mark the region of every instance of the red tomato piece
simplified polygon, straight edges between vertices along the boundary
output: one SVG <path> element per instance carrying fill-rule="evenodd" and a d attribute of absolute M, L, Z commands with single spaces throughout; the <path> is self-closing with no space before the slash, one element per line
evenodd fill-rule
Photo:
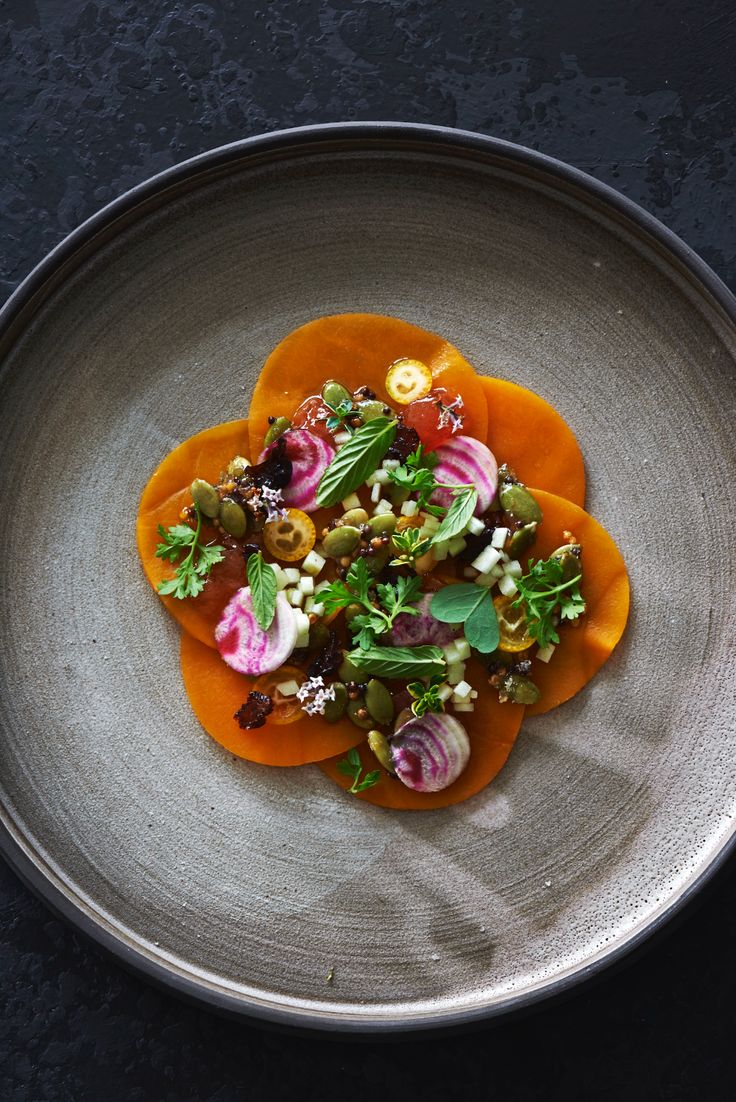
<path fill-rule="evenodd" d="M 293 428 L 302 428 L 332 443 L 332 434 L 327 427 L 326 421 L 332 412 L 325 404 L 320 397 L 315 395 L 308 398 L 299 406 L 291 418 Z"/>
<path fill-rule="evenodd" d="M 463 427 L 463 400 L 458 394 L 445 388 L 435 388 L 426 396 L 413 402 L 407 406 L 403 416 L 404 423 L 416 430 L 425 449 L 434 450 L 460 432 Z"/>

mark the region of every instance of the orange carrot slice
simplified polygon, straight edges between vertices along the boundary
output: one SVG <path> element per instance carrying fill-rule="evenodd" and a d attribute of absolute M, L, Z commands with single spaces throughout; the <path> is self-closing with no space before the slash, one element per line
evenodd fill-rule
<path fill-rule="evenodd" d="M 330 725 L 319 717 L 304 716 L 290 723 L 277 725 L 267 723 L 262 727 L 251 730 L 242 730 L 233 716 L 246 700 L 256 681 L 233 670 L 224 663 L 217 652 L 186 633 L 182 633 L 180 657 L 184 685 L 194 713 L 208 734 L 234 755 L 258 763 L 276 766 L 294 766 L 320 760 L 334 754 L 341 754 L 365 739 L 365 731 L 358 729 L 348 718 Z"/>
<path fill-rule="evenodd" d="M 463 432 L 483 441 L 486 436 L 487 410 L 479 377 L 457 349 L 437 335 L 395 318 L 369 314 L 345 314 L 320 318 L 297 329 L 284 338 L 268 356 L 255 387 L 249 413 L 251 455 L 260 453 L 270 416 L 291 418 L 299 405 L 309 396 L 319 394 L 324 383 L 332 377 L 351 389 L 366 385 L 383 401 L 389 401 L 385 385 L 388 367 L 399 358 L 416 359 L 427 365 L 432 374 L 432 385 L 445 387 L 463 395 L 465 420 Z"/>
<path fill-rule="evenodd" d="M 468 679 L 479 691 L 474 712 L 459 714 L 458 718 L 468 732 L 471 744 L 470 761 L 461 776 L 445 790 L 433 793 L 419 793 L 405 786 L 399 781 L 383 773 L 380 782 L 354 797 L 379 806 L 401 810 L 424 810 L 448 806 L 462 801 L 482 790 L 497 774 L 505 763 L 519 731 L 524 714 L 524 706 L 498 703 L 497 691 L 487 685 L 487 673 L 477 660 L 471 660 L 466 671 Z M 341 756 L 336 756 L 320 764 L 320 768 L 343 788 L 347 790 L 352 782 L 336 768 Z M 364 769 L 370 771 L 377 768 L 377 762 L 365 743 L 359 747 Z"/>
<path fill-rule="evenodd" d="M 535 660 L 531 676 L 541 691 L 540 701 L 527 707 L 527 715 L 540 715 L 568 700 L 583 688 L 605 662 L 622 636 L 628 618 L 630 591 L 625 562 L 612 537 L 592 516 L 570 501 L 542 490 L 532 489 L 543 511 L 543 520 L 538 530 L 538 537 L 531 554 L 535 559 L 546 558 L 565 541 L 563 532 L 569 531 L 582 546 L 582 575 L 581 590 L 588 610 L 577 624 L 562 624 L 559 630 L 560 642 L 548 665 Z"/>
<path fill-rule="evenodd" d="M 144 571 L 154 590 L 163 579 L 173 576 L 173 566 L 155 557 L 156 547 L 161 540 L 157 530 L 159 524 L 166 528 L 179 522 L 179 513 L 182 507 L 191 504 L 190 485 L 196 476 L 214 483 L 218 481 L 221 473 L 235 456 L 248 452 L 248 425 L 245 419 L 219 425 L 190 437 L 168 454 L 158 467 L 147 484 L 141 498 L 137 521 L 137 543 Z M 214 647 L 214 629 L 224 608 L 236 590 L 246 584 L 245 562 L 239 551 L 229 551 L 223 562 L 214 566 L 204 590 L 198 597 L 181 600 L 168 596 L 160 597 L 166 608 L 189 633 L 209 646 Z M 215 533 L 210 527 L 204 537 L 209 540 Z"/>
<path fill-rule="evenodd" d="M 507 463 L 521 481 L 559 495 L 582 507 L 585 499 L 585 471 L 581 452 L 573 432 L 555 409 L 532 391 L 502 379 L 482 377 L 480 381 L 486 396 L 488 412 L 488 426 L 486 442 L 500 464 Z"/>

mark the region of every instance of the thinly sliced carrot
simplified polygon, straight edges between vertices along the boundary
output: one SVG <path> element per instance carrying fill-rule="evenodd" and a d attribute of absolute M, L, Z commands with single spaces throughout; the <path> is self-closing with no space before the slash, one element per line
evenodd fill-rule
<path fill-rule="evenodd" d="M 245 419 L 219 425 L 190 437 L 168 454 L 155 471 L 142 493 L 137 520 L 137 541 L 143 567 L 150 584 L 155 590 L 161 581 L 172 576 L 174 567 L 155 556 L 156 546 L 161 541 L 157 529 L 159 524 L 166 528 L 179 522 L 179 512 L 183 506 L 191 504 L 190 485 L 194 478 L 199 477 L 217 483 L 221 473 L 236 455 L 247 455 L 248 441 L 248 424 Z M 169 596 L 160 597 L 166 608 L 189 633 L 210 647 L 214 647 L 214 629 L 226 604 L 237 589 L 246 584 L 245 563 L 239 551 L 227 552 L 224 562 L 214 567 L 203 592 L 195 599 L 179 600 Z M 205 534 L 207 541 L 217 535 L 211 527 Z"/>
<path fill-rule="evenodd" d="M 208 734 L 234 755 L 259 763 L 277 766 L 293 766 L 321 760 L 333 754 L 341 754 L 365 739 L 365 733 L 346 718 L 330 725 L 319 717 L 304 717 L 288 724 L 264 726 L 253 730 L 242 730 L 233 716 L 246 700 L 256 680 L 238 673 L 225 664 L 216 651 L 183 632 L 181 638 L 180 660 L 184 683 L 193 711 Z"/>
<path fill-rule="evenodd" d="M 468 679 L 477 689 L 479 693 L 474 712 L 457 715 L 470 736 L 471 748 L 470 761 L 461 776 L 448 788 L 436 793 L 420 793 L 406 787 L 399 781 L 384 774 L 376 785 L 359 794 L 357 798 L 376 805 L 401 810 L 425 810 L 444 807 L 460 802 L 482 790 L 497 774 L 505 763 L 519 731 L 524 714 L 523 705 L 499 704 L 497 692 L 488 686 L 486 671 L 476 659 L 469 663 L 466 671 Z M 337 769 L 340 755 L 320 763 L 320 768 L 344 789 L 350 788 L 351 781 Z M 364 742 L 359 748 L 364 770 L 369 771 L 377 768 L 376 760 Z"/>
<path fill-rule="evenodd" d="M 381 401 L 388 401 L 385 383 L 387 369 L 395 360 L 405 357 L 420 360 L 431 369 L 434 386 L 447 388 L 461 394 L 464 401 L 464 432 L 481 440 L 486 438 L 487 410 L 479 378 L 457 349 L 437 335 L 395 318 L 370 314 L 345 314 L 320 318 L 297 329 L 284 338 L 268 356 L 255 387 L 249 413 L 251 452 L 254 457 L 260 451 L 270 416 L 291 417 L 298 406 L 309 396 L 319 394 L 325 381 L 332 377 L 352 389 L 365 385 L 372 389 Z"/>
<path fill-rule="evenodd" d="M 535 559 L 546 558 L 565 541 L 564 532 L 569 531 L 582 546 L 582 574 L 581 591 L 586 602 L 586 612 L 579 622 L 563 623 L 559 628 L 560 642 L 548 665 L 535 660 L 531 676 L 543 694 L 538 703 L 527 707 L 527 715 L 541 715 L 571 698 L 590 680 L 608 658 L 624 632 L 629 611 L 630 591 L 625 562 L 616 544 L 606 530 L 589 514 L 573 503 L 553 494 L 535 488 L 533 492 L 543 511 L 543 519 L 531 554 Z"/>
<path fill-rule="evenodd" d="M 528 389 L 502 379 L 482 377 L 480 381 L 484 390 L 488 409 L 488 426 L 486 442 L 500 464 L 507 463 L 521 481 L 559 495 L 583 507 L 585 499 L 585 471 L 582 455 L 575 436 L 560 414 L 543 399 Z"/>

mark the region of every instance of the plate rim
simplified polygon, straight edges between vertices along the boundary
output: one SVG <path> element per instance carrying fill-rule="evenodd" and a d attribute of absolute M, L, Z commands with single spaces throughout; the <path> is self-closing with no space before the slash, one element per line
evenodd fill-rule
<path fill-rule="evenodd" d="M 504 166 L 573 191 L 577 196 L 596 203 L 656 248 L 736 328 L 736 298 L 708 264 L 683 240 L 635 202 L 587 173 L 546 154 L 491 136 L 442 126 L 386 121 L 327 123 L 272 131 L 219 146 L 175 164 L 121 194 L 71 231 L 30 271 L 0 309 L 0 357 L 10 349 L 30 318 L 71 269 L 97 248 L 96 241 L 104 232 L 114 232 L 126 215 L 134 222 L 145 214 L 151 201 L 164 203 L 184 185 L 195 185 L 210 173 L 273 157 L 337 151 L 340 146 L 357 152 L 422 150 Z M 493 1005 L 395 1019 L 327 1014 L 284 1006 L 265 1006 L 258 1001 L 218 991 L 144 955 L 76 902 L 73 890 L 66 894 L 55 884 L 42 856 L 24 847 L 5 822 L 0 820 L 0 853 L 19 877 L 54 913 L 86 936 L 129 971 L 186 1001 L 254 1024 L 331 1035 L 426 1034 L 467 1028 L 522 1013 L 570 992 L 641 951 L 691 905 L 736 851 L 736 831 L 727 839 L 700 873 L 666 906 L 624 940 L 589 963 L 530 990 L 509 995 Z"/>

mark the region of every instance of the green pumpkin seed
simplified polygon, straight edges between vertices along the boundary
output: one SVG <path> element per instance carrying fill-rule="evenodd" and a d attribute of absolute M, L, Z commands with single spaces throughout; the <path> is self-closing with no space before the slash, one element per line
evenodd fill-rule
<path fill-rule="evenodd" d="M 507 483 L 500 486 L 498 493 L 501 506 L 504 511 L 524 525 L 534 522 L 539 523 L 542 519 L 542 510 L 533 495 L 522 485 L 514 483 Z"/>
<path fill-rule="evenodd" d="M 509 556 L 513 559 L 517 559 L 533 545 L 536 539 L 537 527 L 537 522 L 531 522 L 518 529 L 511 535 L 507 549 Z"/>
<path fill-rule="evenodd" d="M 330 632 L 327 626 L 322 621 L 317 621 L 309 627 L 309 650 L 321 650 L 329 643 Z"/>
<path fill-rule="evenodd" d="M 384 569 L 392 555 L 391 549 L 388 543 L 386 545 L 377 550 L 373 553 L 365 557 L 365 562 L 369 573 L 374 576 L 378 574 Z"/>
<path fill-rule="evenodd" d="M 389 740 L 378 730 L 370 730 L 367 737 L 368 745 L 381 766 L 389 773 L 395 774 Z"/>
<path fill-rule="evenodd" d="M 413 713 L 409 707 L 406 707 L 399 712 L 394 723 L 394 734 L 398 733 L 401 727 L 415 718 Z"/>
<path fill-rule="evenodd" d="M 349 700 L 346 709 L 348 718 L 358 727 L 367 730 L 373 727 L 374 721 L 370 716 L 363 700 Z M 360 711 L 366 715 L 359 715 Z"/>
<path fill-rule="evenodd" d="M 337 559 L 350 554 L 355 550 L 360 539 L 360 530 L 352 525 L 342 525 L 330 531 L 322 541 L 325 554 L 330 557 Z"/>
<path fill-rule="evenodd" d="M 343 525 L 353 526 L 359 528 L 369 522 L 369 515 L 365 509 L 361 508 L 353 508 L 344 513 L 341 519 Z"/>
<path fill-rule="evenodd" d="M 397 517 L 393 512 L 383 513 L 371 517 L 367 522 L 372 537 L 393 533 L 396 527 L 397 521 Z"/>
<path fill-rule="evenodd" d="M 329 380 L 324 385 L 321 392 L 322 399 L 332 410 L 336 410 L 342 402 L 352 401 L 352 393 L 347 388 L 340 383 L 334 380 Z"/>
<path fill-rule="evenodd" d="M 394 717 L 394 705 L 391 693 L 382 682 L 376 679 L 370 679 L 367 685 L 365 696 L 365 704 L 375 723 L 382 725 L 387 725 L 391 723 Z"/>
<path fill-rule="evenodd" d="M 227 532 L 235 538 L 242 538 L 246 534 L 248 525 L 247 516 L 242 507 L 230 498 L 224 498 L 220 504 L 219 511 L 219 519 L 222 526 Z"/>
<path fill-rule="evenodd" d="M 362 684 L 363 676 L 360 670 L 345 656 L 338 670 L 338 675 L 341 681 Z"/>
<path fill-rule="evenodd" d="M 364 607 L 356 603 L 357 604 L 351 604 L 346 607 L 344 611 L 344 615 L 346 624 L 349 625 L 356 616 L 361 614 L 366 611 Z"/>
<path fill-rule="evenodd" d="M 570 581 L 582 573 L 581 552 L 581 548 L 579 544 L 568 544 L 560 547 L 555 550 L 550 557 L 561 560 L 562 564 L 562 575 L 563 583 Z"/>
<path fill-rule="evenodd" d="M 348 696 L 346 686 L 340 682 L 333 682 L 332 687 L 335 693 L 335 700 L 329 700 L 325 703 L 324 718 L 328 723 L 335 723 L 342 718 L 345 713 L 348 703 Z"/>
<path fill-rule="evenodd" d="M 387 416 L 391 419 L 395 418 L 393 411 L 386 412 L 387 407 L 380 400 L 364 400 L 358 403 L 358 413 L 364 423 L 380 416 Z"/>
<path fill-rule="evenodd" d="M 264 448 L 267 447 L 287 431 L 291 428 L 291 421 L 285 417 L 281 416 L 276 418 L 267 431 L 264 440 Z"/>
<path fill-rule="evenodd" d="M 390 487 L 385 487 L 384 490 L 388 489 L 387 497 L 393 506 L 399 506 L 409 499 L 410 491 L 408 488 L 400 486 L 393 482 Z"/>
<path fill-rule="evenodd" d="M 541 696 L 541 692 L 531 679 L 520 674 L 514 673 L 505 677 L 502 683 L 502 690 L 513 702 L 528 705 L 536 703 Z"/>
<path fill-rule="evenodd" d="M 218 516 L 220 505 L 220 500 L 216 490 L 210 483 L 202 479 L 197 478 L 192 483 L 190 488 L 192 497 L 195 503 L 203 515 L 212 519 Z"/>

